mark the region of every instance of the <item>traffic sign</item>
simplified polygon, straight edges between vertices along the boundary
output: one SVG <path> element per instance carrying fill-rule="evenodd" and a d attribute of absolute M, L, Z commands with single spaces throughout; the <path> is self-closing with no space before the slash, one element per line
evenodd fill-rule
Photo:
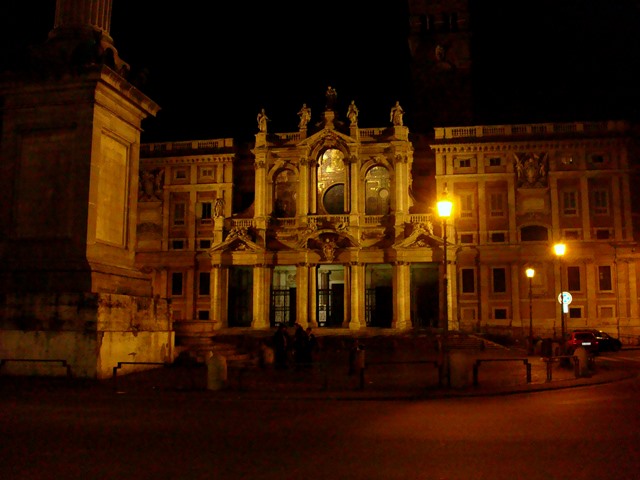
<path fill-rule="evenodd" d="M 572 303 L 572 296 L 570 293 L 565 291 L 558 295 L 558 302 L 564 305 L 568 305 Z"/>

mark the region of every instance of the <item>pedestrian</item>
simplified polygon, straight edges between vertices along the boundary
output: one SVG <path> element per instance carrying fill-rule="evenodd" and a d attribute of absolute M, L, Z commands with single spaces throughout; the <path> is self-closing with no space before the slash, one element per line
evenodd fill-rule
<path fill-rule="evenodd" d="M 307 358 L 309 363 L 313 363 L 316 359 L 318 348 L 318 342 L 316 337 L 313 332 L 311 326 L 306 329 L 308 340 L 308 346 L 307 350 L 308 354 Z"/>
<path fill-rule="evenodd" d="M 348 375 L 353 375 L 359 373 L 361 369 L 359 364 L 359 360 L 360 352 L 363 348 L 360 346 L 359 339 L 355 338 L 350 349 L 349 354 L 349 366 Z"/>
<path fill-rule="evenodd" d="M 307 334 L 303 327 L 298 323 L 295 324 L 294 343 L 294 358 L 297 365 L 308 363 L 308 339 Z"/>
<path fill-rule="evenodd" d="M 273 337 L 274 359 L 275 367 L 281 369 L 287 368 L 288 360 L 289 339 L 285 324 L 279 323 Z"/>

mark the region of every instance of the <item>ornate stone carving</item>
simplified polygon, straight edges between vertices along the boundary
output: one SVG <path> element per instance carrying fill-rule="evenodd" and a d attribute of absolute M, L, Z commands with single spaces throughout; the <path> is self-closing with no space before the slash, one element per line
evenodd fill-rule
<path fill-rule="evenodd" d="M 332 239 L 326 238 L 322 246 L 322 253 L 325 261 L 330 262 L 334 260 L 337 247 L 336 243 Z"/>
<path fill-rule="evenodd" d="M 548 155 L 545 153 L 536 154 L 538 153 L 523 152 L 514 154 L 514 165 L 517 177 L 517 186 L 520 188 L 538 188 L 547 187 L 548 183 L 547 173 L 548 171 Z"/>
<path fill-rule="evenodd" d="M 158 168 L 151 170 L 140 170 L 139 191 L 139 195 L 138 199 L 142 202 L 147 201 L 158 201 L 162 199 L 162 195 L 164 184 L 164 168 Z"/>

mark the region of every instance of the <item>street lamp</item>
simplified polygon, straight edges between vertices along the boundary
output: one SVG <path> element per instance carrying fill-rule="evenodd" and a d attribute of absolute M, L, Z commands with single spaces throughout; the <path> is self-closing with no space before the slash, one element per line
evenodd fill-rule
<path fill-rule="evenodd" d="M 534 349 L 533 346 L 533 339 L 532 316 L 532 280 L 535 274 L 535 270 L 529 266 L 525 272 L 529 280 L 529 354 L 533 354 Z"/>
<path fill-rule="evenodd" d="M 447 252 L 447 220 L 451 215 L 453 203 L 447 198 L 447 191 L 445 186 L 445 190 L 443 194 L 443 198 L 437 202 L 437 206 L 438 216 L 442 219 L 443 239 L 443 254 L 444 272 L 443 276 L 444 298 L 443 314 L 444 318 L 444 328 L 443 335 L 446 341 L 448 334 L 448 276 L 447 269 L 448 271 Z"/>
<path fill-rule="evenodd" d="M 565 302 L 563 286 L 562 279 L 562 259 L 566 251 L 566 245 L 563 243 L 558 243 L 554 245 L 554 251 L 559 260 L 560 289 L 561 320 L 561 340 L 560 344 L 561 354 L 565 354 Z"/>

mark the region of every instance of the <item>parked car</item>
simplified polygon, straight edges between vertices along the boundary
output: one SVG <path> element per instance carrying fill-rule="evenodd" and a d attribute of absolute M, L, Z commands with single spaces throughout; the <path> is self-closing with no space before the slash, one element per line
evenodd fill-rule
<path fill-rule="evenodd" d="M 607 351 L 619 351 L 622 347 L 622 342 L 617 338 L 613 337 L 607 333 L 603 331 L 596 329 L 577 329 L 573 332 L 589 332 L 593 333 L 598 341 L 598 349 L 600 352 Z"/>
<path fill-rule="evenodd" d="M 565 343 L 565 347 L 567 354 L 573 354 L 577 348 L 582 347 L 589 353 L 596 354 L 599 352 L 599 343 L 595 334 L 591 331 L 579 330 L 581 331 L 573 331 L 567 335 L 567 339 Z"/>

